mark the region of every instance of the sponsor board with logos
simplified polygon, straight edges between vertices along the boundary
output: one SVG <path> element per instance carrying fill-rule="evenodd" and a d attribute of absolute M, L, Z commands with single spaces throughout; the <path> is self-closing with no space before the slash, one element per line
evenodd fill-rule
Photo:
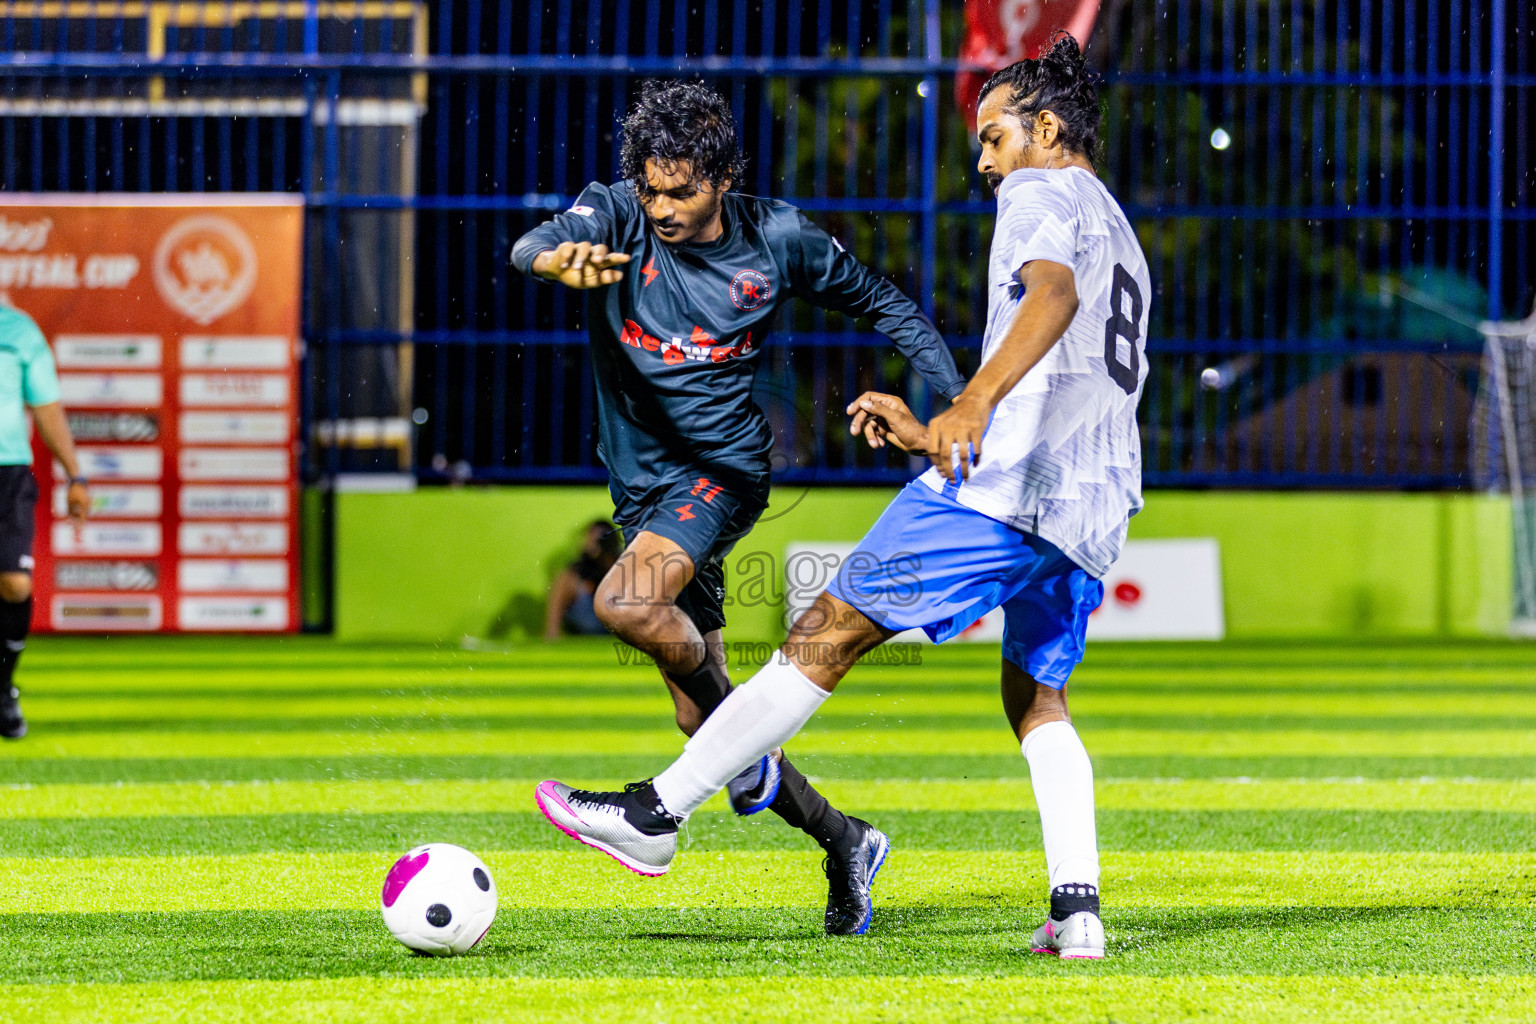
<path fill-rule="evenodd" d="M 180 342 L 180 361 L 183 369 L 246 370 L 282 370 L 291 367 L 293 359 L 293 343 L 288 337 L 280 336 L 259 337 L 211 336 L 185 336 Z"/>
<path fill-rule="evenodd" d="M 283 407 L 291 404 L 290 380 L 288 374 L 266 373 L 186 373 L 181 376 L 179 390 L 181 405 L 185 407 Z"/>
<path fill-rule="evenodd" d="M 133 555 L 159 555 L 162 550 L 162 527 L 160 523 L 135 523 L 92 520 L 79 525 L 66 521 L 53 523 L 51 532 L 52 550 L 55 555 L 93 555 L 110 556 Z"/>
<path fill-rule="evenodd" d="M 234 523 L 181 523 L 178 529 L 178 552 L 182 555 L 283 555 L 289 552 L 290 535 L 285 526 L 280 524 Z"/>
<path fill-rule="evenodd" d="M 1213 538 L 1128 540 L 1119 559 L 1103 577 L 1104 600 L 1089 620 L 1087 632 L 1089 640 L 1153 640 L 1157 639 L 1220 640 L 1225 634 L 1224 601 L 1219 542 Z"/>
<path fill-rule="evenodd" d="M 117 594 L 61 593 L 53 596 L 50 602 L 51 628 L 62 631 L 72 630 L 98 632 L 137 631 L 159 631 L 162 627 L 162 598 L 156 595 L 126 596 Z"/>
<path fill-rule="evenodd" d="M 160 481 L 163 475 L 164 453 L 159 447 L 149 446 L 119 447 L 77 446 L 77 457 L 83 474 L 93 481 L 110 481 L 129 480 Z M 55 480 L 66 480 L 68 475 L 60 464 L 53 462 Z"/>
<path fill-rule="evenodd" d="M 78 443 L 98 441 L 111 442 L 150 442 L 158 440 L 160 435 L 159 416 L 153 413 L 127 412 L 111 413 L 68 410 L 67 417 L 73 439 Z"/>
<path fill-rule="evenodd" d="M 232 411 L 228 412 L 183 412 L 179 418 L 180 437 L 183 444 L 284 444 L 292 439 L 293 421 L 287 413 Z"/>
<path fill-rule="evenodd" d="M 281 481 L 289 478 L 293 460 L 290 450 L 285 448 L 185 448 L 180 451 L 179 463 L 181 479 L 191 481 Z"/>
<path fill-rule="evenodd" d="M 159 583 L 158 564 L 151 561 L 76 560 L 55 562 L 53 578 L 56 586 L 61 591 L 109 590 L 114 591 L 155 591 Z"/>
<path fill-rule="evenodd" d="M 287 518 L 290 507 L 290 489 L 282 486 L 207 486 L 187 485 L 181 489 L 179 499 L 181 517 L 189 519 L 214 519 L 247 518 L 264 519 Z"/>
<path fill-rule="evenodd" d="M 280 631 L 299 626 L 296 469 L 297 366 L 302 254 L 302 205 L 288 196 L 228 195 L 196 198 L 117 194 L 87 197 L 34 195 L 0 198 L 0 224 L 11 225 L 16 244 L 0 254 L 0 289 L 39 323 L 55 354 L 63 402 L 92 491 L 91 517 L 80 525 L 67 520 L 67 476 L 55 462 L 50 492 L 37 508 L 34 629 L 76 631 Z M 39 438 L 34 453 L 47 457 Z"/>
<path fill-rule="evenodd" d="M 178 616 L 182 630 L 215 631 L 284 631 L 290 629 L 290 605 L 285 601 L 277 598 L 257 597 L 246 598 L 224 597 L 181 597 L 178 602 Z"/>
<path fill-rule="evenodd" d="M 1103 577 L 1104 597 L 1099 607 L 1088 617 L 1087 636 L 1090 641 L 1121 640 L 1218 640 L 1224 637 L 1223 592 L 1218 541 L 1210 538 L 1127 540 L 1117 561 Z M 857 545 L 839 542 L 794 543 L 787 547 L 785 567 L 786 623 L 792 623 L 836 576 Z M 1002 642 L 1006 623 L 1002 607 L 985 614 L 951 641 Z M 912 628 L 892 638 L 899 641 L 929 642 L 924 631 Z M 914 585 L 920 585 L 920 565 L 902 566 Z"/>
<path fill-rule="evenodd" d="M 180 561 L 178 568 L 178 582 L 182 593 L 237 592 L 272 593 L 285 590 L 288 583 L 288 562 L 283 559 L 240 558 L 236 559 L 201 559 L 185 558 Z"/>
<path fill-rule="evenodd" d="M 78 335 L 62 334 L 54 336 L 52 346 L 55 362 L 60 369 L 159 369 L 162 364 L 162 339 L 155 335 Z"/>
<path fill-rule="evenodd" d="M 163 510 L 162 492 L 160 487 L 155 485 L 120 485 L 100 484 L 91 487 L 91 517 L 96 518 L 159 518 Z M 67 484 L 54 484 L 52 508 L 55 519 L 64 519 L 67 515 Z"/>
<path fill-rule="evenodd" d="M 85 373 L 60 371 L 58 377 L 61 400 L 67 407 L 112 407 L 153 408 L 162 404 L 164 395 L 163 380 L 159 373 Z"/>

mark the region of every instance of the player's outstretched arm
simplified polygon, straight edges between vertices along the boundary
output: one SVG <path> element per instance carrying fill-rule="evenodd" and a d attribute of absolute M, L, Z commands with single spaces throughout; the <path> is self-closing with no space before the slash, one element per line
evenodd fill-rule
<path fill-rule="evenodd" d="M 847 406 L 846 412 L 853 418 L 850 424 L 850 433 L 855 436 L 863 434 L 871 448 L 881 448 L 888 442 L 912 455 L 927 456 L 929 437 L 927 429 L 911 412 L 908 406 L 898 397 L 878 392 L 868 391 Z"/>
<path fill-rule="evenodd" d="M 594 182 L 584 189 L 573 206 L 527 232 L 513 244 L 509 259 L 515 269 L 538 279 L 558 282 L 574 289 L 592 289 L 616 283 L 623 279 L 623 271 L 616 269 L 631 259 L 626 253 L 612 251 L 621 245 L 624 227 L 636 213 L 636 202 L 627 190 Z"/>
<path fill-rule="evenodd" d="M 933 324 L 909 298 L 887 280 L 870 270 L 826 233 L 796 212 L 799 224 L 797 265 L 791 268 L 798 293 L 816 305 L 852 316 L 870 319 L 878 331 L 890 338 L 915 369 L 940 396 L 952 399 L 966 386 L 955 365 L 953 355 Z"/>
<path fill-rule="evenodd" d="M 605 244 L 566 241 L 534 258 L 531 267 L 532 275 L 563 284 L 571 288 L 581 290 L 611 285 L 623 279 L 624 273 L 616 268 L 630 261 L 631 257 L 627 253 L 611 252 Z"/>
<path fill-rule="evenodd" d="M 937 469 L 952 482 L 968 477 L 970 467 L 981 457 L 982 438 L 994 407 L 1054 345 L 1070 325 L 1079 307 L 1072 269 L 1061 264 L 1039 259 L 1026 263 L 1017 274 L 1026 292 L 1003 340 L 951 407 L 930 421 L 928 429 L 931 444 L 929 455 Z"/>

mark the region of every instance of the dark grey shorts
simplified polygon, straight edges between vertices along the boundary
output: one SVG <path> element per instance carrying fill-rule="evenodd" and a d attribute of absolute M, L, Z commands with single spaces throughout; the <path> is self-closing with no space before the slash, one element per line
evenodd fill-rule
<path fill-rule="evenodd" d="M 678 597 L 676 604 L 704 635 L 726 624 L 723 608 L 725 595 L 723 561 L 737 542 L 749 532 L 767 506 L 769 480 L 746 485 L 718 482 L 705 474 L 688 472 L 642 501 L 629 500 L 618 487 L 609 487 L 616 504 L 614 520 L 629 544 L 639 532 L 651 532 L 673 541 L 689 555 L 695 566 L 695 576 Z"/>
<path fill-rule="evenodd" d="M 0 572 L 32 572 L 35 516 L 39 492 L 31 467 L 26 465 L 0 465 Z"/>

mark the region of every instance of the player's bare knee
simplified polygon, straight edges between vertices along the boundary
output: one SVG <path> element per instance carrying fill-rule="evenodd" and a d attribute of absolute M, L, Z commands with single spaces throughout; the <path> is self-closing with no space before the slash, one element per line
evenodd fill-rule
<path fill-rule="evenodd" d="M 1070 721 L 1065 688 L 1054 688 L 1039 682 L 1018 666 L 1004 659 L 1001 692 L 1004 711 L 1010 726 L 1020 740 L 1038 726 L 1055 721 Z"/>
<path fill-rule="evenodd" d="M 613 632 L 618 632 L 620 617 L 619 611 L 621 604 L 616 599 L 616 595 L 601 584 L 594 593 L 593 602 L 593 610 L 595 615 L 604 627 Z"/>
<path fill-rule="evenodd" d="M 1065 720 L 1070 718 L 1065 690 L 1051 687 L 1036 682 L 1034 696 L 1029 715 L 1030 719 L 1051 720 Z"/>
<path fill-rule="evenodd" d="M 32 577 L 26 573 L 2 573 L 0 577 L 0 599 L 8 603 L 18 603 L 26 600 L 32 595 Z"/>
<path fill-rule="evenodd" d="M 611 631 L 621 636 L 632 635 L 644 629 L 652 615 L 651 610 L 652 601 L 624 591 L 620 586 L 610 586 L 606 579 L 594 594 L 594 612 L 601 623 Z"/>
<path fill-rule="evenodd" d="M 614 596 L 608 597 L 594 601 L 594 611 L 601 624 L 611 632 L 621 637 L 636 635 L 639 631 L 642 619 L 634 606 Z"/>
<path fill-rule="evenodd" d="M 1054 722 L 1070 722 L 1065 690 L 1053 688 L 1041 683 L 1035 683 L 1033 698 L 1029 707 L 1022 720 L 1016 727 L 1016 732 L 1021 740 L 1030 732 L 1043 725 Z"/>
<path fill-rule="evenodd" d="M 606 619 L 603 612 L 599 612 L 599 617 L 609 629 L 623 637 L 653 637 L 664 631 L 674 616 L 674 605 L 669 601 L 659 598 L 648 598 L 643 600 L 617 600 L 605 605 Z"/>

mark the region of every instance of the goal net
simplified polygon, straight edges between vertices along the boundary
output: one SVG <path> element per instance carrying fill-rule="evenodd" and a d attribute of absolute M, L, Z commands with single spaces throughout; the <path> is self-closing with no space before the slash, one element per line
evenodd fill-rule
<path fill-rule="evenodd" d="M 1475 482 L 1480 489 L 1510 494 L 1513 532 L 1513 583 L 1512 632 L 1536 637 L 1536 309 L 1531 315 L 1522 321 L 1486 322 L 1480 326 L 1486 340 L 1480 382 L 1473 420 L 1473 473 Z"/>

